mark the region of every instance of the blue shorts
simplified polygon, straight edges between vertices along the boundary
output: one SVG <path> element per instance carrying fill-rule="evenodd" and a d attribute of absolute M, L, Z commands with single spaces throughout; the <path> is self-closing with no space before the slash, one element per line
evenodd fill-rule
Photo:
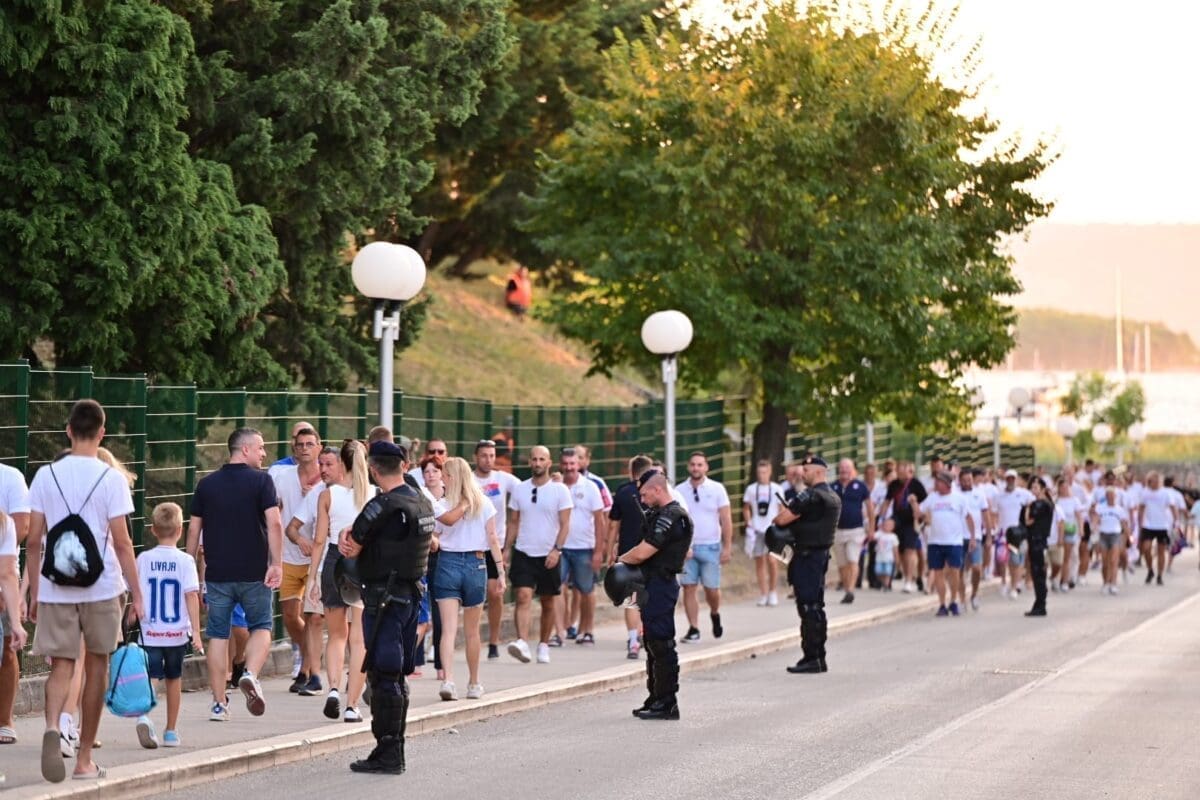
<path fill-rule="evenodd" d="M 481 605 L 485 602 L 487 578 L 487 566 L 485 557 L 480 552 L 449 552 L 440 550 L 433 578 L 433 591 L 436 599 L 457 599 L 463 608 L 473 608 Z"/>
<path fill-rule="evenodd" d="M 685 561 L 683 572 L 680 578 L 680 583 L 685 586 L 692 586 L 700 583 L 705 589 L 719 589 L 721 581 L 721 566 L 720 561 L 721 543 L 694 545 L 692 549 L 692 557 Z"/>
<path fill-rule="evenodd" d="M 171 680 L 180 679 L 187 645 L 179 645 L 167 647 L 156 647 L 148 646 L 143 648 L 148 657 L 148 674 L 150 678 Z"/>
<path fill-rule="evenodd" d="M 431 593 L 428 582 L 427 577 L 422 577 L 419 582 L 422 589 L 421 596 L 417 612 L 417 625 L 428 624 L 431 622 L 430 604 L 431 602 Z"/>
<path fill-rule="evenodd" d="M 961 569 L 963 565 L 963 545 L 947 545 L 929 544 L 927 550 L 927 562 L 930 570 L 939 570 L 949 567 L 953 569 Z"/>
<path fill-rule="evenodd" d="M 231 627 L 244 629 L 248 627 L 245 612 L 240 603 L 234 605 L 231 620 Z"/>
<path fill-rule="evenodd" d="M 874 567 L 874 572 L 876 576 L 885 577 L 890 577 L 894 575 L 895 564 L 894 561 L 880 561 L 876 560 Z"/>
<path fill-rule="evenodd" d="M 235 606 L 240 605 L 244 611 L 245 627 L 251 631 L 272 630 L 273 604 L 273 591 L 260 581 L 244 582 L 209 582 L 206 587 L 207 592 L 208 615 L 205 634 L 211 639 L 228 640 Z"/>
<path fill-rule="evenodd" d="M 594 549 L 573 549 L 562 549 L 561 567 L 563 582 L 584 594 L 589 594 L 593 593 L 596 576 L 592 568 Z"/>
<path fill-rule="evenodd" d="M 1025 561 L 1025 552 L 1019 548 L 1014 548 L 1010 546 L 1008 547 L 1009 557 L 1009 564 L 1018 567 L 1023 566 Z"/>
<path fill-rule="evenodd" d="M 983 552 L 984 546 L 982 542 L 977 540 L 973 552 L 969 549 L 970 540 L 964 540 L 963 549 L 965 556 L 965 563 L 971 567 L 982 566 L 983 560 Z"/>

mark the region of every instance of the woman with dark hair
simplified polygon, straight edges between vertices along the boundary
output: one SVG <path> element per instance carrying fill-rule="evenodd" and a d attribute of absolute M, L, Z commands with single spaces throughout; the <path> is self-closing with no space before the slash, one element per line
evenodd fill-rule
<path fill-rule="evenodd" d="M 1030 611 L 1026 612 L 1026 616 L 1045 616 L 1047 592 L 1046 552 L 1055 514 L 1055 507 L 1042 480 L 1036 476 L 1030 476 L 1029 488 L 1035 499 L 1025 507 L 1024 522 L 1028 533 L 1027 538 L 1029 569 L 1035 595 L 1035 602 Z"/>

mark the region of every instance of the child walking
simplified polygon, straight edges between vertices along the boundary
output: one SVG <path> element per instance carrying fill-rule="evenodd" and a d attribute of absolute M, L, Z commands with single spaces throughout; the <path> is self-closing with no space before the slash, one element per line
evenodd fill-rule
<path fill-rule="evenodd" d="M 163 747 L 178 747 L 180 743 L 177 727 L 182 691 L 182 667 L 189 640 L 199 655 L 204 653 L 200 632 L 199 583 L 196 566 L 192 557 L 177 547 L 184 528 L 181 506 L 170 502 L 157 505 L 153 510 L 151 528 L 158 545 L 137 557 L 137 568 L 146 614 L 141 623 L 142 644 L 148 656 L 150 677 L 164 681 L 167 701 L 167 725 L 162 738 Z M 144 715 L 137 721 L 137 732 L 140 744 L 147 749 L 157 749 L 159 742 L 153 723 Z"/>

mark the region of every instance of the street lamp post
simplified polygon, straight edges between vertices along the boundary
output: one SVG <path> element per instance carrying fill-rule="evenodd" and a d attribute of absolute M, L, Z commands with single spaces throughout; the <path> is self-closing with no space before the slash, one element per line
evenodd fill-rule
<path fill-rule="evenodd" d="M 1079 429 L 1078 421 L 1073 417 L 1067 416 L 1059 419 L 1057 423 L 1057 431 L 1063 437 L 1065 444 L 1065 465 L 1070 467 L 1073 463 L 1073 439 L 1078 435 Z"/>
<path fill-rule="evenodd" d="M 1130 426 L 1127 433 L 1128 437 L 1134 448 L 1135 454 L 1135 459 L 1140 453 L 1141 444 L 1145 441 L 1147 434 L 1143 423 L 1139 422 Z"/>
<path fill-rule="evenodd" d="M 674 485 L 675 469 L 675 402 L 674 391 L 677 374 L 677 355 L 688 347 L 693 337 L 693 327 L 689 317 L 675 309 L 652 313 L 644 322 L 641 331 L 641 337 L 644 345 L 651 353 L 662 356 L 662 373 L 664 385 L 665 446 L 664 459 L 668 480 Z"/>
<path fill-rule="evenodd" d="M 380 241 L 366 244 L 355 256 L 352 266 L 352 280 L 360 293 L 375 301 L 373 327 L 373 336 L 379 343 L 380 358 L 379 403 L 380 411 L 379 424 L 392 430 L 394 421 L 394 343 L 399 338 L 401 310 L 404 304 L 420 292 L 425 282 L 426 268 L 424 261 L 416 251 L 406 246 Z"/>

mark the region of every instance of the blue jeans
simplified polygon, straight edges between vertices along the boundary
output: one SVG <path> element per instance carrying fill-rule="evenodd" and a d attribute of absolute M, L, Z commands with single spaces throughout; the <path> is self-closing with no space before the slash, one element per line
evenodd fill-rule
<path fill-rule="evenodd" d="M 261 630 L 270 631 L 272 627 L 273 605 L 273 591 L 260 581 L 245 582 L 210 582 L 206 585 L 208 609 L 206 631 L 208 638 L 226 640 L 230 639 L 230 628 L 235 605 L 240 604 L 245 614 L 246 626 L 251 632 Z"/>
<path fill-rule="evenodd" d="M 685 561 L 683 573 L 680 579 L 680 583 L 685 586 L 700 584 L 707 589 L 719 589 L 721 581 L 721 566 L 720 561 L 721 543 L 694 545 L 692 549 L 692 557 Z"/>
<path fill-rule="evenodd" d="M 594 549 L 579 549 L 562 549 L 561 566 L 563 581 L 573 588 L 578 590 L 583 594 L 590 594 L 594 591 L 595 574 L 592 568 Z"/>
<path fill-rule="evenodd" d="M 473 608 L 481 605 L 485 602 L 487 580 L 486 559 L 477 552 L 449 552 L 444 550 L 439 552 L 438 559 L 432 582 L 434 596 L 438 599 L 457 599 L 463 608 Z"/>

